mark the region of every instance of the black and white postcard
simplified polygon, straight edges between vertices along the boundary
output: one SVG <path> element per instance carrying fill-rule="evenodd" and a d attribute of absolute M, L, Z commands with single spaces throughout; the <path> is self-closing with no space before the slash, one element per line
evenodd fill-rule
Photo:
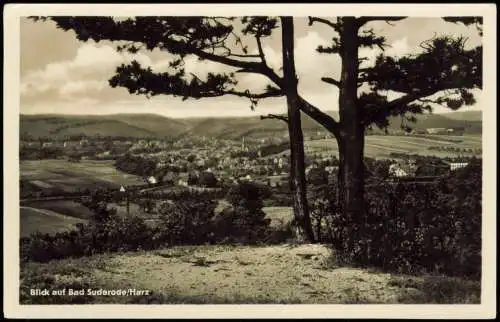
<path fill-rule="evenodd" d="M 4 304 L 6 317 L 42 318 L 83 317 L 151 317 L 174 318 L 212 317 L 423 318 L 494 318 L 496 309 L 496 6 L 492 4 L 11 4 L 4 6 Z"/>

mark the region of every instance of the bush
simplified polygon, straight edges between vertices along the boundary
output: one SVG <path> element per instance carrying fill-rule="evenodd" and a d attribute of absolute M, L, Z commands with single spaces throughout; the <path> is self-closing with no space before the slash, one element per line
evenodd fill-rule
<path fill-rule="evenodd" d="M 323 242 L 327 242 L 331 243 L 333 240 L 332 226 L 330 225 L 329 218 L 336 210 L 335 198 L 336 188 L 336 184 L 322 184 L 320 185 L 311 185 L 308 189 L 308 193 L 307 197 L 310 211 L 311 223 L 316 240 Z"/>
<path fill-rule="evenodd" d="M 364 265 L 373 265 L 406 273 L 426 272 L 477 278 L 481 275 L 481 182 L 481 162 L 474 159 L 466 168 L 460 169 L 442 178 L 436 183 L 419 184 L 415 183 L 381 183 L 368 188 L 365 195 L 365 205 L 366 215 L 355 218 L 345 218 L 335 207 L 335 196 L 331 194 L 332 188 L 326 186 L 315 193 L 317 197 L 311 205 L 313 221 L 317 213 L 329 221 L 326 231 L 322 229 L 319 237 L 332 243 L 337 253 L 353 263 Z"/>
<path fill-rule="evenodd" d="M 202 244 L 208 242 L 213 242 L 212 222 L 215 214 L 216 202 L 209 200 L 199 200 L 192 198 L 193 199 L 181 200 L 175 203 L 167 202 L 160 206 L 159 211 L 161 223 L 162 234 L 167 240 L 168 244 Z"/>
<path fill-rule="evenodd" d="M 219 243 L 235 243 L 252 244 L 264 241 L 266 238 L 269 231 L 267 230 L 270 222 L 270 219 L 265 218 L 266 214 L 261 209 L 253 211 L 240 206 L 231 206 L 226 208 L 215 218 L 214 227 L 214 235 L 216 236 Z"/>
<path fill-rule="evenodd" d="M 247 243 L 254 243 L 261 242 L 267 237 L 270 221 L 263 210 L 263 199 L 270 195 L 269 189 L 265 186 L 249 182 L 243 182 L 230 189 L 226 196 L 226 200 L 232 205 L 225 208 L 215 219 L 215 234 L 219 240 L 226 242 Z"/>
<path fill-rule="evenodd" d="M 114 208 L 109 209 L 105 201 L 91 200 L 86 203 L 94 212 L 94 216 L 88 224 L 77 224 L 77 229 L 72 231 L 57 233 L 53 235 L 47 234 L 35 233 L 28 237 L 21 238 L 20 243 L 21 260 L 26 261 L 35 261 L 44 262 L 60 258 L 87 256 L 103 252 L 132 251 L 158 248 L 163 240 L 159 235 L 158 231 L 148 226 L 142 218 L 136 216 L 124 217 L 117 216 Z"/>

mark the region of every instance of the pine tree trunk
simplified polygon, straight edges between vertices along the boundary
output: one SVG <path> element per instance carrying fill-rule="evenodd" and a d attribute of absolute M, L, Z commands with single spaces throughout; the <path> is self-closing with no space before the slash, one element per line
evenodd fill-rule
<path fill-rule="evenodd" d="M 294 61 L 294 42 L 293 17 L 281 17 L 282 27 L 283 57 L 283 71 L 284 75 L 285 91 L 287 99 L 288 119 L 288 126 L 290 142 L 291 156 L 291 185 L 293 196 L 294 204 L 293 208 L 296 227 L 296 237 L 298 241 L 303 243 L 310 242 L 314 242 L 314 235 L 311 223 L 307 199 L 305 173 L 304 150 L 303 135 L 301 125 L 301 113 L 299 109 L 297 87 L 297 80 Z"/>
<path fill-rule="evenodd" d="M 344 195 L 345 195 L 344 190 L 344 175 L 345 153 L 344 140 L 338 138 L 337 143 L 339 151 L 339 164 L 337 176 L 337 206 L 341 212 L 343 211 Z"/>
<path fill-rule="evenodd" d="M 364 216 L 364 164 L 363 160 L 364 152 L 364 136 L 363 113 L 362 108 L 357 103 L 358 51 L 358 27 L 353 17 L 344 17 L 340 34 L 340 38 L 342 45 L 341 53 L 342 65 L 341 84 L 339 98 L 340 119 L 341 123 L 340 136 L 339 140 L 340 144 L 341 157 L 340 166 L 341 202 L 344 216 L 349 219 L 359 223 Z M 356 231 L 353 226 L 350 235 L 355 243 L 362 238 L 362 231 Z"/>

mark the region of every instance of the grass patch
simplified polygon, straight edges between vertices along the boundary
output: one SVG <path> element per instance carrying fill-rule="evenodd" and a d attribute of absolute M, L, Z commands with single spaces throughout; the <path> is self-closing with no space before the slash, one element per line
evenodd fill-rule
<path fill-rule="evenodd" d="M 440 143 L 447 144 L 451 144 L 456 147 L 461 148 L 481 148 L 481 137 L 471 139 L 467 136 L 460 137 L 461 142 L 448 142 L 446 136 L 430 136 L 428 135 L 412 136 L 368 135 L 366 139 L 365 153 L 367 157 L 382 158 L 390 158 L 389 153 L 397 151 L 408 153 L 414 153 L 420 155 L 435 155 L 440 157 L 444 157 L 448 156 L 453 157 L 457 156 L 457 152 L 447 151 L 429 151 L 428 148 Z M 329 155 L 333 154 L 338 155 L 338 148 L 334 139 L 325 139 L 321 140 L 305 141 L 304 144 L 307 150 L 319 152 Z M 457 141 L 456 137 L 453 141 Z"/>
<path fill-rule="evenodd" d="M 45 233 L 54 233 L 67 231 L 76 229 L 76 224 L 79 223 L 85 222 L 85 220 L 49 212 L 32 208 L 20 208 L 20 217 L 21 223 L 20 225 L 22 238 L 36 232 Z"/>
<path fill-rule="evenodd" d="M 42 209 L 53 211 L 60 214 L 77 218 L 84 219 L 90 219 L 92 216 L 92 212 L 86 207 L 75 201 L 69 200 L 49 200 L 45 201 L 33 201 L 23 202 L 21 206 L 25 206 Z"/>
<path fill-rule="evenodd" d="M 430 276 L 418 277 L 398 276 L 391 279 L 388 284 L 390 286 L 395 286 L 400 288 L 399 302 L 403 303 L 422 304 L 480 304 L 481 288 L 481 283 L 477 281 L 441 276 Z"/>

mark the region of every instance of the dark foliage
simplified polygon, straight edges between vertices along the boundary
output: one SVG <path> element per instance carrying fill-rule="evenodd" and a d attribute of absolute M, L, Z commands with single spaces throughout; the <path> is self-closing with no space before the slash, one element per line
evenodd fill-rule
<path fill-rule="evenodd" d="M 167 202 L 160 206 L 159 210 L 161 225 L 162 235 L 166 237 L 167 241 L 170 245 L 187 244 L 201 244 L 213 241 L 212 222 L 217 204 L 210 200 L 197 200 L 193 198 L 188 200 L 180 200 L 175 203 Z"/>
<path fill-rule="evenodd" d="M 199 184 L 204 187 L 213 188 L 217 186 L 218 182 L 218 181 L 214 173 L 213 172 L 205 171 L 201 173 L 199 179 Z"/>
<path fill-rule="evenodd" d="M 216 233 L 220 240 L 224 242 L 251 243 L 261 242 L 265 240 L 270 222 L 270 219 L 264 218 L 267 216 L 262 209 L 263 205 L 263 199 L 270 195 L 270 191 L 264 186 L 248 182 L 243 182 L 233 187 L 226 196 L 226 200 L 232 205 L 224 209 L 216 218 Z"/>
<path fill-rule="evenodd" d="M 19 156 L 20 160 L 31 160 L 52 159 L 58 159 L 64 157 L 64 152 L 62 148 L 56 147 L 21 147 L 19 152 Z"/>
<path fill-rule="evenodd" d="M 263 157 L 271 155 L 280 153 L 286 151 L 290 148 L 290 143 L 287 141 L 276 144 L 271 144 L 264 146 L 260 148 L 261 156 Z"/>
<path fill-rule="evenodd" d="M 88 224 L 78 224 L 76 230 L 54 234 L 55 235 L 36 233 L 28 237 L 21 238 L 21 260 L 26 261 L 35 261 L 44 262 L 55 259 L 85 256 L 106 252 L 119 252 L 156 249 L 160 247 L 175 245 L 187 245 L 223 243 L 254 243 L 269 239 L 269 235 L 275 239 L 279 238 L 274 231 L 268 230 L 269 221 L 262 210 L 262 198 L 268 195 L 264 187 L 244 184 L 232 190 L 227 196 L 233 205 L 216 215 L 217 202 L 209 198 L 200 198 L 201 194 L 188 193 L 174 202 L 165 202 L 159 207 L 160 221 L 159 225 L 152 227 L 142 218 L 134 215 L 123 217 L 118 216 L 115 209 L 107 207 L 114 196 L 104 190 L 95 190 L 87 197 L 82 199 L 81 203 L 93 211 L 94 215 Z M 142 196 L 140 200 L 149 200 Z"/>
<path fill-rule="evenodd" d="M 76 225 L 76 230 L 51 234 L 35 233 L 28 237 L 21 238 L 21 259 L 44 262 L 54 259 L 85 256 L 106 252 L 133 251 L 144 249 L 152 249 L 159 246 L 156 229 L 149 227 L 142 218 L 134 216 L 121 217 L 116 215 L 116 209 L 108 207 L 107 202 L 110 195 L 95 190 L 91 197 L 82 200 L 82 204 L 92 210 L 94 214 L 89 223 L 85 224 L 81 223 Z"/>
<path fill-rule="evenodd" d="M 125 154 L 125 155 L 117 158 L 115 164 L 117 169 L 126 173 L 133 174 L 139 176 L 145 177 L 153 175 L 156 168 L 156 163 L 152 160 L 139 156 L 129 155 L 131 154 Z"/>
<path fill-rule="evenodd" d="M 365 219 L 353 218 L 346 218 L 337 210 L 335 198 L 331 193 L 332 188 L 324 187 L 313 190 L 312 215 L 316 220 L 325 220 L 323 230 L 317 229 L 320 238 L 332 243 L 339 256 L 352 263 L 363 265 L 372 265 L 408 273 L 416 273 L 421 272 L 473 277 L 478 278 L 481 272 L 482 167 L 480 160 L 473 159 L 468 166 L 440 178 L 437 182 L 424 184 L 414 183 L 380 183 L 369 187 L 366 192 L 365 203 L 366 214 Z M 362 239 L 353 240 L 352 230 L 361 232 Z"/>

